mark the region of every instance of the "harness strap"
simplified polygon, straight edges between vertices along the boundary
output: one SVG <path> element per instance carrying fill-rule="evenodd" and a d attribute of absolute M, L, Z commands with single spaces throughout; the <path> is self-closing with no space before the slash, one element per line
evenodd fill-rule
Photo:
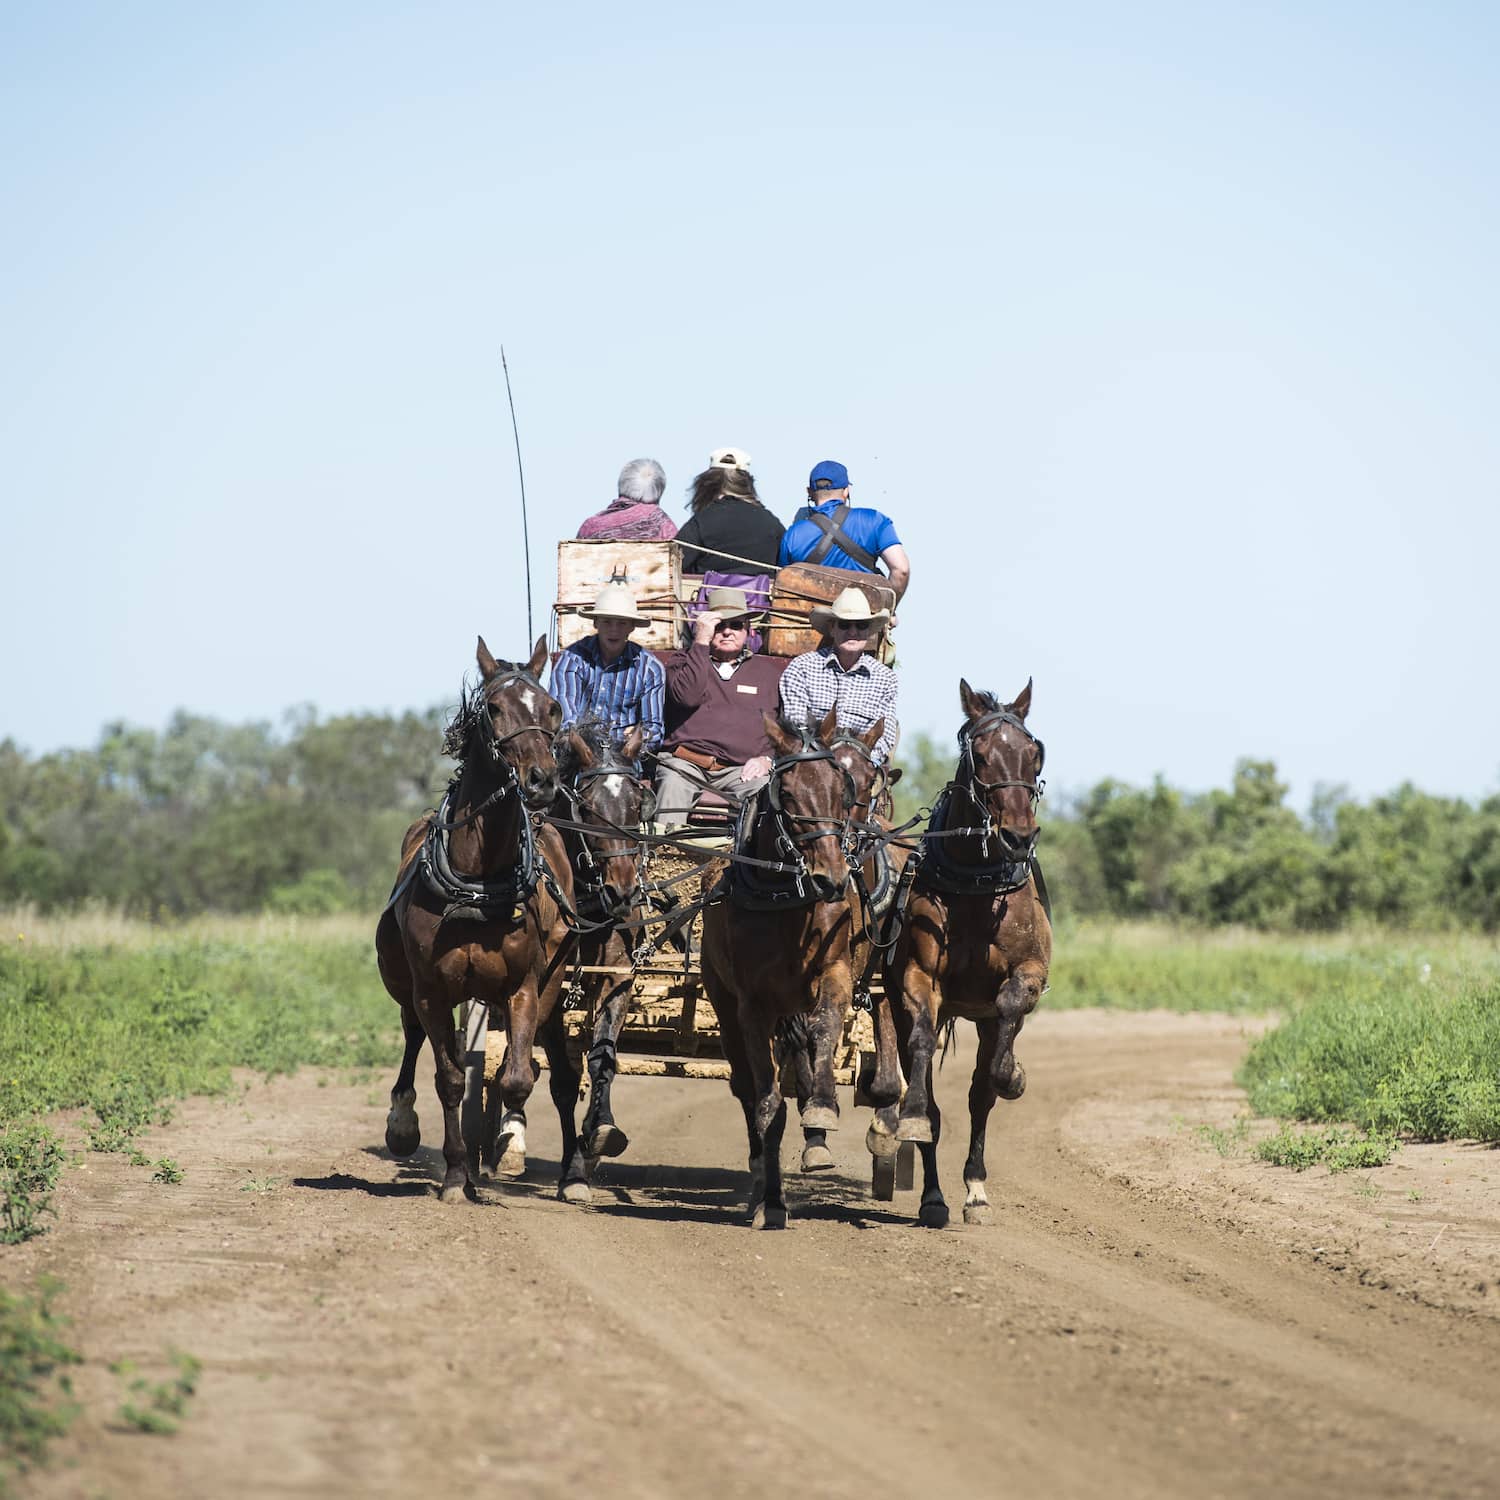
<path fill-rule="evenodd" d="M 809 520 L 823 535 L 804 561 L 814 565 L 820 564 L 836 544 L 865 571 L 878 574 L 875 556 L 853 541 L 843 529 L 842 522 L 848 517 L 850 507 L 842 501 L 830 517 L 814 507 L 804 507 L 798 512 L 797 520 Z"/>

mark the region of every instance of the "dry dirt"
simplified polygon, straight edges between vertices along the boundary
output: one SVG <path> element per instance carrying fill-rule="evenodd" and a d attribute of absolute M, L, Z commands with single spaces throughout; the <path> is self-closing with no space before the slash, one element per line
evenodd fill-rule
<path fill-rule="evenodd" d="M 1243 1023 L 1216 1017 L 1043 1012 L 1022 1037 L 1031 1091 L 996 1111 L 989 1137 L 993 1226 L 924 1231 L 914 1225 L 916 1194 L 871 1202 L 860 1110 L 833 1139 L 839 1172 L 792 1179 L 794 1228 L 757 1234 L 743 1224 L 742 1117 L 722 1083 L 625 1078 L 615 1094 L 632 1150 L 605 1170 L 589 1209 L 554 1201 L 556 1129 L 543 1087 L 531 1115 L 531 1178 L 448 1208 L 435 1201 L 436 1151 L 396 1163 L 383 1151 L 384 1089 L 305 1072 L 223 1101 L 191 1101 L 145 1144 L 187 1170 L 175 1188 L 116 1158 L 92 1156 L 64 1179 L 57 1228 L 0 1260 L 8 1286 L 52 1270 L 87 1361 L 76 1382 L 85 1411 L 47 1472 L 23 1479 L 19 1492 L 44 1497 L 388 1496 L 474 1487 L 539 1495 L 861 1495 L 1220 1496 L 1493 1496 L 1500 1493 L 1500 1156 L 1476 1147 L 1409 1148 L 1378 1172 L 1295 1175 L 1213 1150 L 1197 1125 L 1227 1125 L 1243 1105 L 1229 1078 L 1246 1044 Z M 170 1346 L 203 1360 L 202 1383 L 179 1433 L 148 1437 L 118 1423 L 121 1356 L 160 1376 Z M 944 1185 L 959 1219 L 968 1047 L 942 1073 Z M 427 1142 L 438 1139 L 429 1077 L 418 1092 Z"/>

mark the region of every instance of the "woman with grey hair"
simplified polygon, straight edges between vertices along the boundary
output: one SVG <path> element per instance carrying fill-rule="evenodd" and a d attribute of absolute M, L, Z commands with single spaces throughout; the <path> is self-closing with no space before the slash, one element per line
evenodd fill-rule
<path fill-rule="evenodd" d="M 583 521 L 577 534 L 580 539 L 651 540 L 671 540 L 678 534 L 675 524 L 662 509 L 659 502 L 666 486 L 666 477 L 661 464 L 652 458 L 630 460 L 621 470 L 617 484 L 617 497 L 607 508 Z"/>

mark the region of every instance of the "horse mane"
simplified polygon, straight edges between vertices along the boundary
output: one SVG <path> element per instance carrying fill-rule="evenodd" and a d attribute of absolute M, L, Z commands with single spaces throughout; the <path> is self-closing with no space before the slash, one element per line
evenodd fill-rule
<path fill-rule="evenodd" d="M 445 757 L 456 762 L 461 772 L 466 747 L 482 716 L 488 713 L 486 682 L 482 679 L 476 682 L 465 682 L 461 689 L 457 706 L 443 730 L 442 750 Z M 513 672 L 525 672 L 525 665 L 498 659 L 496 675 Z"/>
<path fill-rule="evenodd" d="M 571 726 L 571 732 L 576 733 L 598 760 L 605 765 L 615 764 L 624 765 L 606 722 L 598 717 L 588 717 Z M 566 733 L 558 740 L 555 751 L 561 777 L 570 781 L 583 766 Z"/>
<path fill-rule="evenodd" d="M 689 490 L 689 508 L 694 515 L 713 502 L 726 496 L 744 501 L 758 506 L 762 505 L 755 488 L 753 476 L 742 470 L 713 466 L 696 476 Z"/>
<path fill-rule="evenodd" d="M 994 692 L 975 689 L 974 694 L 975 698 L 984 709 L 989 712 L 1001 711 L 1007 706 L 1002 704 Z"/>

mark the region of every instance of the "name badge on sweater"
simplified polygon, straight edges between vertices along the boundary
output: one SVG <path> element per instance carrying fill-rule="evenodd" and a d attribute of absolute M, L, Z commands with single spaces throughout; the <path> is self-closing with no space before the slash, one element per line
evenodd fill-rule
<path fill-rule="evenodd" d="M 755 685 L 741 684 L 736 684 L 736 691 L 745 694 L 756 694 L 759 688 Z"/>

